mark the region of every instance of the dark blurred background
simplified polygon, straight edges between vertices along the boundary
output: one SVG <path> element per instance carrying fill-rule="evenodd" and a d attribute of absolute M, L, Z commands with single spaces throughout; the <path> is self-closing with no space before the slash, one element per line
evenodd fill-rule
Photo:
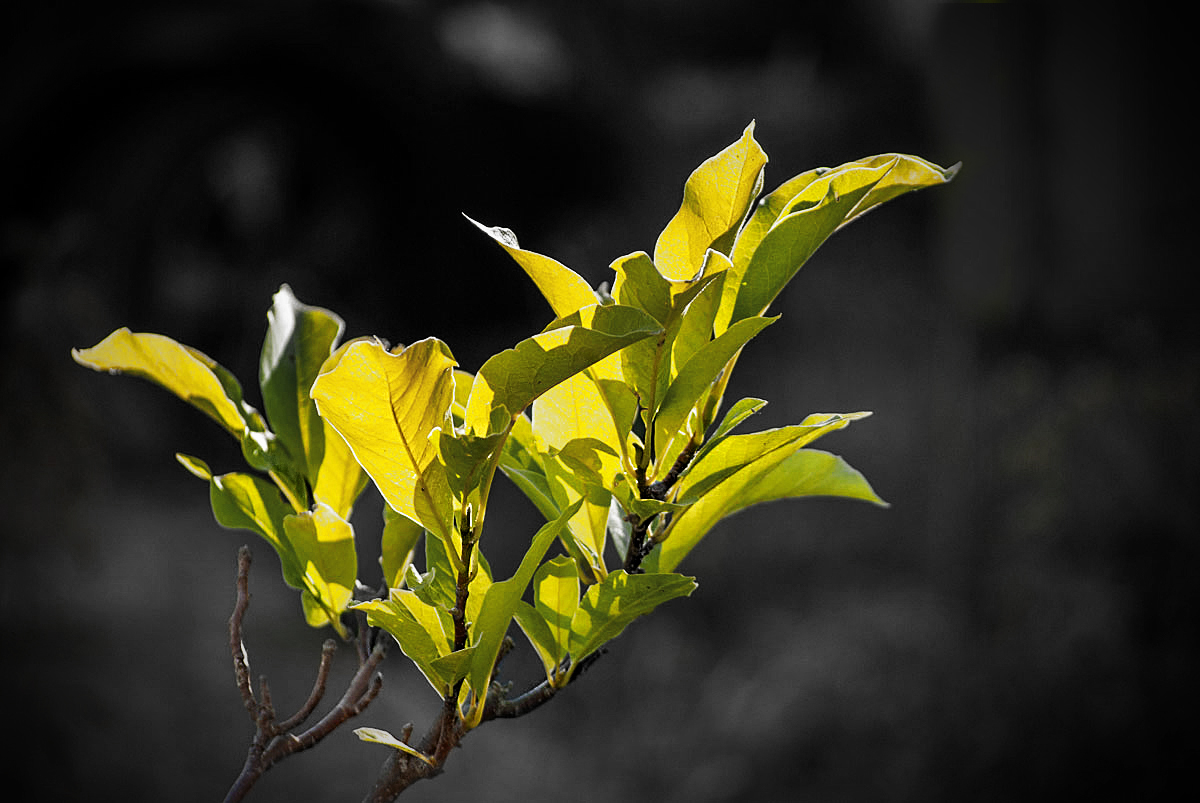
<path fill-rule="evenodd" d="M 246 636 L 254 672 L 268 674 L 278 707 L 290 712 L 308 694 L 324 633 L 308 629 L 267 545 L 213 523 L 204 487 L 174 463 L 175 450 L 200 455 L 222 472 L 241 465 L 235 445 L 204 417 L 147 383 L 85 372 L 68 355 L 122 326 L 171 335 L 231 367 L 257 404 L 257 359 L 272 293 L 286 281 L 302 300 L 339 311 L 349 331 L 406 342 L 438 334 L 467 369 L 547 323 L 550 312 L 518 268 L 459 215 L 515 229 L 525 247 L 554 256 L 598 284 L 614 257 L 653 246 L 694 166 L 738 137 L 751 118 L 769 155 L 768 188 L 802 170 L 895 150 L 965 167 L 951 185 L 897 200 L 837 235 L 812 259 L 775 308 L 785 316 L 747 351 L 730 394 L 769 398 L 757 428 L 793 423 L 809 412 L 874 409 L 876 416 L 821 442 L 867 474 L 892 509 L 820 499 L 758 507 L 722 524 L 684 564 L 701 589 L 630 629 L 580 684 L 534 715 L 474 732 L 440 778 L 410 791 L 416 801 L 1056 801 L 1105 794 L 1151 800 L 1173 787 L 1197 756 L 1197 340 L 1187 265 L 1169 242 L 1184 227 L 1187 157 L 1171 91 L 1182 59 L 1171 21 L 1054 11 L 1048 6 L 945 4 L 913 0 L 807 4 L 685 0 L 591 2 L 258 1 L 9 5 L 0 28 L 1 257 L 4 267 L 2 602 L 6 789 L 51 800 L 218 801 L 239 770 L 252 732 L 233 683 L 226 639 L 238 545 L 256 549 Z M 383 695 L 358 721 L 265 775 L 251 800 L 359 800 L 387 753 L 356 740 L 352 726 L 425 727 L 437 704 L 429 687 L 394 649 Z M 511 570 L 538 518 L 531 505 L 501 485 L 486 546 L 499 571 Z M 355 512 L 366 582 L 376 582 L 380 502 L 372 490 Z M 510 664 L 518 685 L 537 680 L 538 665 L 526 658 Z M 348 647 L 340 653 L 332 688 L 353 669 Z"/>

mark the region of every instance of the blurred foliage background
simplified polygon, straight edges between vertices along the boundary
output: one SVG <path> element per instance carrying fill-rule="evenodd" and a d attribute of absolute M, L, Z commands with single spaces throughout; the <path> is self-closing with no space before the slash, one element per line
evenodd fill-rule
<path fill-rule="evenodd" d="M 174 463 L 175 450 L 200 455 L 221 472 L 241 465 L 235 445 L 201 416 L 147 383 L 86 373 L 68 355 L 120 326 L 169 334 L 231 367 L 257 403 L 257 359 L 272 293 L 286 281 L 303 301 L 333 308 L 359 333 L 401 342 L 440 335 L 468 371 L 551 318 L 521 271 L 458 214 L 516 230 L 523 246 L 553 256 L 598 283 L 613 258 L 652 245 L 677 206 L 687 173 L 756 120 L 770 187 L 800 171 L 893 150 L 966 166 L 951 186 L 895 201 L 833 238 L 795 280 L 774 309 L 785 316 L 744 355 L 731 393 L 770 399 L 757 428 L 793 423 L 809 412 L 875 409 L 876 416 L 821 443 L 864 471 L 892 509 L 823 500 L 758 507 L 722 525 L 684 564 L 701 589 L 631 629 L 577 687 L 531 717 L 481 728 L 440 778 L 409 793 L 422 801 L 982 801 L 1079 799 L 1099 791 L 1140 800 L 1169 790 L 1198 754 L 1197 323 L 1174 235 L 1185 230 L 1186 155 L 1173 106 L 1151 100 L 1179 73 L 1172 27 L 1148 20 L 1020 5 L 865 0 L 817 5 L 720 0 L 630 0 L 588 3 L 325 0 L 153 3 L 8 5 L 0 31 L 0 153 L 5 164 L 0 237 L 4 292 L 2 607 L 7 789 L 49 800 L 219 800 L 239 769 L 252 731 L 234 687 L 226 639 L 237 547 L 252 537 L 215 526 L 203 486 Z M 279 709 L 298 707 L 310 687 L 324 633 L 307 629 L 265 543 L 256 549 L 247 637 L 253 671 L 268 674 Z M 264 776 L 252 799 L 358 800 L 386 755 L 345 730 Z M 355 725 L 425 727 L 437 700 L 395 650 L 382 696 Z M 511 568 L 539 517 L 515 491 L 501 486 L 485 544 L 494 565 Z M 365 581 L 375 581 L 380 503 L 373 492 L 356 512 Z M 508 666 L 518 685 L 539 674 L 533 659 Z M 332 687 L 351 672 L 351 650 L 343 647 Z"/>

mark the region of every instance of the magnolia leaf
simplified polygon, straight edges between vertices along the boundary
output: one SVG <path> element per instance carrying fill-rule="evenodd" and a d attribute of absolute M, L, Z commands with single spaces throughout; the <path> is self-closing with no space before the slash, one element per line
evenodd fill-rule
<path fill-rule="evenodd" d="M 863 476 L 835 455 L 813 449 L 794 449 L 789 447 L 773 450 L 732 473 L 671 522 L 669 531 L 661 545 L 642 565 L 649 570 L 672 571 L 718 521 L 751 505 L 777 499 L 807 496 L 836 496 L 867 501 L 886 507 Z"/>
<path fill-rule="evenodd" d="M 241 439 L 242 455 L 250 467 L 269 475 L 284 494 L 296 512 L 309 509 L 308 488 L 304 478 L 304 471 L 302 463 L 297 462 L 272 432 L 247 428 Z"/>
<path fill-rule="evenodd" d="M 557 518 L 541 527 L 534 536 L 514 575 L 508 579 L 495 583 L 487 590 L 472 630 L 475 651 L 470 670 L 467 676 L 469 685 L 475 692 L 478 703 L 473 711 L 467 727 L 477 726 L 482 716 L 482 703 L 485 699 L 499 650 L 521 599 L 544 555 L 579 506 L 578 502 L 565 510 Z"/>
<path fill-rule="evenodd" d="M 745 218 L 750 205 L 761 189 L 762 175 L 768 157 L 753 137 L 754 122 L 750 122 L 740 139 L 703 163 L 691 175 L 685 184 L 683 201 L 679 210 L 660 235 L 654 249 L 654 263 L 665 278 L 675 280 L 691 279 L 699 272 L 706 252 L 711 248 L 727 254 L 737 230 Z"/>
<path fill-rule="evenodd" d="M 382 533 L 380 562 L 387 589 L 403 587 L 405 574 L 411 563 L 416 546 L 423 532 L 423 528 L 418 524 L 397 513 L 389 505 L 383 505 L 384 524 Z"/>
<path fill-rule="evenodd" d="M 751 416 L 756 414 L 767 404 L 765 400 L 749 397 L 740 400 L 730 407 L 722 421 L 715 430 L 705 446 L 705 452 L 730 433 L 741 423 Z M 699 459 L 699 453 L 695 459 Z"/>
<path fill-rule="evenodd" d="M 344 331 L 344 322 L 328 310 L 306 305 L 297 300 L 288 285 L 284 284 L 274 296 L 272 308 L 268 313 L 268 329 L 260 357 L 259 376 L 265 412 L 275 435 L 285 448 L 298 462 L 310 483 L 314 484 L 324 455 L 324 426 L 309 395 L 309 390 Z"/>
<path fill-rule="evenodd" d="M 829 168 L 821 167 L 802 173 L 786 181 L 775 190 L 759 199 L 752 213 L 737 235 L 731 254 L 728 288 L 735 294 L 750 258 L 767 233 L 787 208 L 790 202 L 815 181 L 831 172 Z"/>
<path fill-rule="evenodd" d="M 477 372 L 465 412 L 465 424 L 468 430 L 483 434 L 489 427 L 492 410 L 504 405 L 514 416 L 521 412 L 540 395 L 564 380 L 624 347 L 660 332 L 655 321 L 640 310 L 622 306 L 595 306 L 584 308 L 551 324 L 551 328 L 489 358 Z"/>
<path fill-rule="evenodd" d="M 343 518 L 349 519 L 354 505 L 365 488 L 368 479 L 345 440 L 327 421 L 322 420 L 323 434 L 323 449 L 312 494 L 315 500 L 329 505 Z"/>
<path fill-rule="evenodd" d="M 413 591 L 402 589 L 392 589 L 387 600 L 373 600 L 353 605 L 353 609 L 365 611 L 369 625 L 380 627 L 393 636 L 406 656 L 418 667 L 440 697 L 444 697 L 450 692 L 452 683 L 446 664 L 439 664 L 438 659 L 451 654 L 452 646 L 445 624 L 448 614 L 420 600 Z"/>
<path fill-rule="evenodd" d="M 855 163 L 870 167 L 887 164 L 890 168 L 884 178 L 873 187 L 866 197 L 861 200 L 842 225 L 849 223 L 876 206 L 908 192 L 947 183 L 958 173 L 961 163 L 945 168 L 913 155 L 891 153 L 866 158 Z"/>
<path fill-rule="evenodd" d="M 319 504 L 313 510 L 287 516 L 283 521 L 284 533 L 300 565 L 304 567 L 305 591 L 310 594 L 324 616 L 308 615 L 309 625 L 319 626 L 328 621 L 341 636 L 346 636 L 339 617 L 346 609 L 352 598 L 357 572 L 357 559 L 352 526 L 327 505 Z"/>
<path fill-rule="evenodd" d="M 728 435 L 718 440 L 694 460 L 679 482 L 676 498 L 680 501 L 695 501 L 721 482 L 724 478 L 766 455 L 781 449 L 792 451 L 807 445 L 826 434 L 844 428 L 852 422 L 870 416 L 870 411 L 841 414 L 811 414 L 800 424 L 741 435 Z"/>
<path fill-rule="evenodd" d="M 588 588 L 572 617 L 569 650 L 574 666 L 604 644 L 620 635 L 633 620 L 669 600 L 690 594 L 697 586 L 694 579 L 676 574 L 627 574 L 622 568 L 609 574 L 604 581 Z"/>
<path fill-rule="evenodd" d="M 77 363 L 95 370 L 132 375 L 154 382 L 203 412 L 239 439 L 249 424 L 240 387 L 230 374 L 201 352 L 183 345 L 163 335 L 131 332 L 127 327 L 116 330 L 95 346 L 87 349 L 72 349 L 72 357 Z"/>
<path fill-rule="evenodd" d="M 537 653 L 543 664 L 548 681 L 553 687 L 558 681 L 558 671 L 561 660 L 558 643 L 548 623 L 536 609 L 524 600 L 520 600 L 514 615 L 514 619 Z"/>
<path fill-rule="evenodd" d="M 735 321 L 762 314 L 805 262 L 834 231 L 875 206 L 907 192 L 950 181 L 958 168 L 944 169 L 918 158 L 899 154 L 886 154 L 853 162 L 830 170 L 812 171 L 792 179 L 769 196 L 747 223 L 733 250 L 733 263 L 716 323 L 718 333 Z"/>
<path fill-rule="evenodd" d="M 607 522 L 608 532 L 618 556 L 622 563 L 627 555 L 632 534 L 632 522 L 615 492 L 610 502 Z M 623 476 L 614 485 L 614 489 L 619 489 L 622 484 L 629 485 Z"/>
<path fill-rule="evenodd" d="M 450 486 L 444 467 L 438 460 L 438 448 L 434 430 L 451 430 L 450 408 L 454 393 L 452 370 L 455 362 L 446 345 L 433 337 L 408 346 L 399 353 L 390 353 L 378 342 L 363 341 L 352 344 L 331 367 L 319 375 L 311 391 L 321 416 L 339 432 L 391 507 L 450 543 L 453 539 L 453 516 Z"/>
<path fill-rule="evenodd" d="M 564 544 L 573 557 L 580 562 L 581 569 L 590 568 L 587 577 L 601 577 L 606 573 L 602 558 L 607 536 L 607 513 L 611 496 L 608 490 L 618 470 L 620 460 L 610 447 L 595 438 L 578 437 L 557 448 L 548 445 L 542 459 L 547 484 L 557 509 L 562 510 L 580 500 L 584 503 L 568 523 L 567 530 L 570 537 L 564 536 Z"/>
<path fill-rule="evenodd" d="M 500 469 L 526 497 L 530 499 L 541 514 L 548 520 L 556 518 L 560 511 L 555 501 L 544 472 L 540 470 L 532 471 L 507 463 L 502 459 Z"/>
<path fill-rule="evenodd" d="M 881 507 L 889 507 L 888 503 L 878 496 L 862 474 L 850 466 L 840 456 L 816 449 L 800 449 L 792 454 L 748 489 L 748 493 L 742 500 L 746 506 L 781 499 L 808 496 L 826 496 L 847 498 L 870 502 Z"/>
<path fill-rule="evenodd" d="M 685 342 L 678 353 L 690 355 L 696 348 L 711 339 L 711 319 L 705 324 L 701 319 L 706 301 L 702 301 L 696 308 L 697 315 L 689 315 L 693 302 L 703 293 L 708 292 L 720 277 L 721 270 L 691 282 L 669 282 L 660 276 L 644 254 L 636 254 L 613 263 L 618 272 L 617 283 L 614 290 L 619 300 L 626 299 L 629 303 L 646 307 L 665 327 L 657 337 L 645 339 L 626 348 L 620 353 L 621 375 L 625 385 L 633 392 L 634 403 L 642 408 L 644 422 L 653 418 L 673 377 L 679 333 L 684 332 Z M 622 421 L 616 415 L 619 405 L 610 403 L 616 421 Z"/>
<path fill-rule="evenodd" d="M 556 316 L 566 316 L 584 307 L 598 303 L 598 299 L 587 281 L 569 268 L 551 258 L 520 248 L 512 231 L 501 227 L 488 227 L 464 215 L 467 219 L 496 242 L 511 256 L 533 281 L 549 303 Z"/>
<path fill-rule="evenodd" d="M 530 420 L 523 414 L 515 417 L 512 427 L 501 451 L 499 468 L 533 503 L 547 520 L 555 519 L 559 512 L 547 482 Z"/>
<path fill-rule="evenodd" d="M 710 251 L 711 260 L 721 265 L 721 270 L 713 274 L 700 290 L 679 310 L 680 320 L 678 330 L 671 344 L 670 378 L 674 379 L 696 353 L 713 339 L 713 324 L 720 301 L 725 278 L 725 268 L 728 264 L 728 259 L 718 252 Z"/>
<path fill-rule="evenodd" d="M 599 472 L 606 485 L 619 468 L 623 441 L 609 403 L 604 396 L 600 385 L 584 374 L 576 374 L 559 383 L 537 398 L 532 404 L 532 425 L 533 447 L 539 454 L 561 449 L 568 443 L 579 438 L 589 438 L 599 442 L 605 448 L 597 451 L 600 462 Z"/>
<path fill-rule="evenodd" d="M 389 731 L 368 727 L 361 727 L 354 730 L 354 734 L 363 741 L 385 745 L 399 750 L 415 757 L 432 767 L 436 767 L 435 761 L 420 751 L 397 739 Z"/>
<path fill-rule="evenodd" d="M 225 528 L 250 530 L 260 535 L 274 548 L 280 559 L 283 577 L 288 586 L 304 590 L 304 566 L 294 551 L 285 533 L 284 521 L 294 510 L 281 496 L 277 487 L 261 478 L 246 473 L 230 473 L 223 475 L 210 477 L 210 501 L 216 521 Z"/>
<path fill-rule="evenodd" d="M 709 388 L 729 363 L 746 343 L 778 318 L 765 318 L 759 317 L 738 322 L 719 337 L 702 346 L 683 367 L 668 389 L 654 420 L 654 446 L 659 466 L 663 465 L 668 448 L 683 429 L 689 415 L 699 402 L 703 401 Z M 679 441 L 688 439 L 685 434 Z"/>
<path fill-rule="evenodd" d="M 447 433 L 443 431 L 436 434 L 438 453 L 444 466 L 451 491 L 460 498 L 464 498 L 487 481 L 490 474 L 489 469 L 493 464 L 493 460 L 507 435 L 507 428 L 511 423 L 511 417 L 505 407 L 501 406 L 493 410 L 493 418 L 503 418 L 503 426 L 487 435 L 478 435 L 469 431 L 461 433 Z M 489 428 L 497 425 L 495 419 Z"/>
<path fill-rule="evenodd" d="M 557 667 L 567 655 L 572 619 L 578 607 L 580 594 L 579 575 L 574 559 L 564 556 L 556 556 L 542 565 L 535 574 L 533 580 L 534 608 L 547 625 L 555 646 L 552 664 Z"/>
<path fill-rule="evenodd" d="M 620 258 L 613 262 L 611 266 L 615 273 L 612 295 L 617 304 L 633 307 L 649 314 L 665 327 L 672 311 L 672 284 L 660 274 L 650 256 L 644 252 L 636 252 Z"/>
<path fill-rule="evenodd" d="M 639 521 L 644 522 L 660 514 L 667 513 L 676 513 L 683 510 L 692 503 L 691 499 L 678 502 L 641 498 L 631 484 L 622 477 L 615 483 L 613 495 L 620 503 L 621 509 L 631 514 Z M 623 558 L 628 546 L 627 542 L 621 553 Z"/>

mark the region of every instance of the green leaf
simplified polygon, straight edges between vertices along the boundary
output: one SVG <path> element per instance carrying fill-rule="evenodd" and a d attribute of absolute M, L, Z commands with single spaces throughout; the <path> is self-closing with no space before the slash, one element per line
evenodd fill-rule
<path fill-rule="evenodd" d="M 724 478 L 764 456 L 781 449 L 792 451 L 807 445 L 826 434 L 846 427 L 852 422 L 868 417 L 872 413 L 864 411 L 844 414 L 814 414 L 807 416 L 801 424 L 741 435 L 727 435 L 715 442 L 695 459 L 679 482 L 677 496 L 680 501 L 695 501 L 721 482 Z"/>
<path fill-rule="evenodd" d="M 862 500 L 886 507 L 861 474 L 847 465 L 840 457 L 822 451 L 787 447 L 773 450 L 733 472 L 672 521 L 666 539 L 643 565 L 658 571 L 672 571 L 718 521 L 751 505 L 777 499 L 817 495 L 842 497 Z"/>
<path fill-rule="evenodd" d="M 560 448 L 547 446 L 543 461 L 547 483 L 557 508 L 561 511 L 582 499 L 582 505 L 567 524 L 569 538 L 564 536 L 564 544 L 573 557 L 579 561 L 582 570 L 590 569 L 587 576 L 601 577 L 606 573 L 602 557 L 607 537 L 607 513 L 611 496 L 608 488 L 617 472 L 618 458 L 607 445 L 593 438 L 580 437 L 569 441 Z"/>
<path fill-rule="evenodd" d="M 671 363 L 670 378 L 674 379 L 696 353 L 713 339 L 713 324 L 720 301 L 728 259 L 723 255 L 710 251 L 711 261 L 718 263 L 720 270 L 706 277 L 704 285 L 686 304 L 677 306 L 680 319 L 678 330 L 671 344 Z"/>
<path fill-rule="evenodd" d="M 732 262 L 715 328 L 721 333 L 732 322 L 762 314 L 805 262 L 834 231 L 875 206 L 909 191 L 950 181 L 958 168 L 944 169 L 918 158 L 899 154 L 887 154 L 849 163 L 833 169 L 812 171 L 792 179 L 767 197 L 747 223 L 734 246 Z"/>
<path fill-rule="evenodd" d="M 265 430 L 258 430 L 248 427 L 241 438 L 242 455 L 251 468 L 270 475 L 297 513 L 309 508 L 308 487 L 305 482 L 302 463 L 297 462 L 272 432 Z"/>
<path fill-rule="evenodd" d="M 453 357 L 442 341 L 431 338 L 412 344 L 398 354 L 387 352 L 379 342 L 361 341 L 350 345 L 335 364 L 319 375 L 311 391 L 321 416 L 342 436 L 390 506 L 444 540 L 453 543 L 453 511 L 449 481 L 440 460 L 434 430 L 451 431 L 450 408 L 454 394 Z"/>
<path fill-rule="evenodd" d="M 511 256 L 533 281 L 549 303 L 556 316 L 567 316 L 585 307 L 598 303 L 598 299 L 588 283 L 571 269 L 548 257 L 519 248 L 515 234 L 511 230 L 500 227 L 488 227 L 463 215 L 472 223 L 496 242 Z"/>
<path fill-rule="evenodd" d="M 482 714 L 482 702 L 486 697 L 492 673 L 501 645 L 523 595 L 548 548 L 559 536 L 566 523 L 579 507 L 578 502 L 538 530 L 512 578 L 493 584 L 487 591 L 472 630 L 475 651 L 467 681 L 475 692 L 478 703 L 468 727 L 477 725 Z"/>
<path fill-rule="evenodd" d="M 554 644 L 553 666 L 557 667 L 567 655 L 572 621 L 579 604 L 580 593 L 578 569 L 574 560 L 565 556 L 556 556 L 542 565 L 533 577 L 534 603 L 535 610 L 546 623 Z M 551 676 L 557 675 L 552 669 Z"/>
<path fill-rule="evenodd" d="M 705 452 L 726 436 L 741 423 L 751 416 L 756 414 L 767 404 L 765 400 L 749 397 L 740 400 L 730 407 L 725 416 L 705 445 Z M 700 459 L 699 453 L 696 459 Z"/>
<path fill-rule="evenodd" d="M 665 463 L 664 457 L 675 439 L 682 432 L 689 415 L 699 402 L 703 401 L 709 388 L 729 363 L 748 341 L 777 319 L 760 317 L 737 322 L 720 336 L 701 347 L 683 367 L 668 389 L 654 420 L 655 451 L 659 466 Z M 684 433 L 679 442 L 687 441 L 688 433 Z"/>
<path fill-rule="evenodd" d="M 617 259 L 611 266 L 615 273 L 612 295 L 616 303 L 639 309 L 656 319 L 661 326 L 666 326 L 672 310 L 672 283 L 661 275 L 646 252 L 636 252 Z"/>
<path fill-rule="evenodd" d="M 843 225 L 860 217 L 872 208 L 909 192 L 946 183 L 952 180 L 961 167 L 961 163 L 944 168 L 919 157 L 905 154 L 889 153 L 866 158 L 856 163 L 869 167 L 888 165 L 889 169 L 885 176 L 853 210 Z"/>
<path fill-rule="evenodd" d="M 403 587 L 405 572 L 411 564 L 416 546 L 424 530 L 420 525 L 397 513 L 386 503 L 383 507 L 384 524 L 382 533 L 380 562 L 386 584 L 389 589 Z"/>
<path fill-rule="evenodd" d="M 432 767 L 436 766 L 434 760 L 420 751 L 397 739 L 389 731 L 368 727 L 361 727 L 352 731 L 363 741 L 381 744 L 400 750 L 419 759 Z"/>
<path fill-rule="evenodd" d="M 551 324 L 551 328 L 488 359 L 477 372 L 465 412 L 465 424 L 468 430 L 483 434 L 489 427 L 492 410 L 502 406 L 516 416 L 539 396 L 559 383 L 625 346 L 656 334 L 660 331 L 655 321 L 640 310 L 622 306 L 595 306 L 584 308 Z"/>
<path fill-rule="evenodd" d="M 635 395 L 636 401 L 643 409 L 643 419 L 648 422 L 656 414 L 669 385 L 677 372 L 680 361 L 688 358 L 712 337 L 712 319 L 704 320 L 706 310 L 711 304 L 714 314 L 723 267 L 692 282 L 669 282 L 661 277 L 644 254 L 636 254 L 613 263 L 618 272 L 614 292 L 619 302 L 643 306 L 662 323 L 664 329 L 657 337 L 647 338 L 624 349 L 620 355 L 622 378 Z M 726 258 L 717 256 L 718 263 Z"/>
<path fill-rule="evenodd" d="M 319 609 L 307 617 L 310 625 L 318 627 L 328 622 L 342 637 L 346 635 L 339 618 L 351 601 L 357 574 L 357 560 L 352 526 L 327 505 L 319 503 L 313 510 L 287 516 L 283 521 L 284 533 L 299 563 L 304 569 L 305 593 L 311 596 Z"/>
<path fill-rule="evenodd" d="M 675 502 L 641 498 L 631 483 L 622 476 L 614 485 L 613 494 L 618 501 L 622 509 L 636 517 L 639 521 L 643 522 L 663 513 L 676 513 L 686 508 L 693 500 L 685 500 L 681 502 Z M 629 547 L 627 541 L 621 551 L 622 558 Z"/>
<path fill-rule="evenodd" d="M 210 502 L 217 522 L 225 528 L 244 529 L 257 533 L 271 545 L 279 556 L 284 580 L 290 587 L 304 589 L 305 566 L 299 559 L 285 533 L 284 521 L 294 510 L 281 496 L 277 487 L 258 477 L 243 473 L 231 473 L 210 478 Z"/>
<path fill-rule="evenodd" d="M 782 499 L 809 496 L 825 496 L 847 498 L 870 502 L 881 507 L 889 507 L 888 503 L 878 496 L 862 474 L 854 469 L 839 456 L 824 451 L 812 449 L 800 449 L 790 455 L 775 468 L 764 476 L 751 488 L 743 501 L 748 505 Z"/>
<path fill-rule="evenodd" d="M 541 660 L 549 683 L 554 686 L 558 681 L 558 671 L 561 660 L 558 643 L 547 622 L 535 608 L 521 599 L 514 614 L 514 619 L 533 647 Z"/>
<path fill-rule="evenodd" d="M 326 505 L 318 505 L 314 511 L 297 514 L 280 495 L 278 487 L 256 476 L 240 473 L 213 476 L 204 461 L 183 455 L 176 455 L 180 462 L 197 476 L 208 480 L 210 487 L 210 502 L 217 522 L 223 527 L 249 530 L 263 537 L 279 556 L 283 578 L 288 585 L 301 591 L 306 620 L 315 628 L 329 623 L 342 637 L 347 636 L 338 618 L 348 605 L 355 582 L 357 569 L 352 527 Z"/>
<path fill-rule="evenodd" d="M 392 635 L 404 653 L 421 671 L 441 698 L 450 694 L 461 655 L 446 662 L 438 662 L 442 658 L 451 655 L 453 646 L 447 631 L 448 614 L 420 600 L 413 591 L 402 589 L 392 589 L 387 600 L 372 600 L 351 606 L 367 613 L 368 625 L 380 627 Z"/>
<path fill-rule="evenodd" d="M 706 161 L 692 173 L 685 184 L 683 201 L 679 210 L 660 235 L 654 250 L 654 263 L 665 278 L 676 280 L 691 279 L 699 272 L 706 252 L 711 248 L 727 254 L 737 230 L 745 218 L 750 205 L 761 189 L 763 168 L 768 160 L 766 155 L 753 137 L 754 122 L 750 122 L 739 140 Z"/>
<path fill-rule="evenodd" d="M 247 409 L 241 395 L 241 390 L 232 376 L 204 354 L 162 335 L 145 333 L 133 333 L 127 328 L 119 328 L 91 349 L 72 349 L 72 355 L 77 363 L 95 370 L 136 376 L 156 383 L 203 412 L 239 439 L 247 427 Z"/>
<path fill-rule="evenodd" d="M 314 485 L 326 450 L 324 426 L 309 395 L 309 390 L 344 330 L 344 322 L 330 311 L 300 303 L 286 284 L 274 295 L 272 308 L 268 313 L 268 329 L 260 358 L 259 377 L 265 412 L 275 435 L 285 448 L 298 462 L 304 476 Z"/>
<path fill-rule="evenodd" d="M 572 618 L 569 651 L 573 660 L 573 666 L 606 643 L 620 635 L 633 620 L 669 600 L 690 594 L 697 586 L 694 579 L 676 574 L 628 574 L 622 569 L 609 574 L 605 581 L 589 587 Z"/>

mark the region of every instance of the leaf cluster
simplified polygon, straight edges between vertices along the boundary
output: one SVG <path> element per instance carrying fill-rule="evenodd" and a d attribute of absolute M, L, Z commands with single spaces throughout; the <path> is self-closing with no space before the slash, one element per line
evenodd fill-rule
<path fill-rule="evenodd" d="M 682 203 L 649 253 L 638 251 L 611 262 L 612 278 L 597 288 L 553 258 L 522 248 L 511 231 L 470 221 L 509 254 L 544 296 L 554 317 L 541 331 L 487 359 L 474 375 L 459 368 L 448 345 L 433 337 L 392 348 L 376 337 L 340 342 L 345 326 L 332 312 L 300 303 L 285 284 L 274 298 L 259 369 L 264 414 L 247 405 L 237 380 L 208 356 L 160 335 L 117 330 L 93 348 L 72 352 L 85 367 L 149 378 L 207 414 L 240 442 L 249 470 L 217 475 L 199 458 L 179 454 L 180 463 L 208 483 L 214 515 L 222 526 L 254 531 L 277 551 L 286 584 L 299 589 L 306 621 L 348 635 L 342 617 L 353 609 L 392 637 L 444 702 L 460 735 L 496 714 L 506 701 L 494 675 L 514 621 L 544 664 L 548 694 L 569 684 L 582 666 L 637 618 L 696 589 L 695 580 L 674 570 L 721 519 L 749 506 L 778 499 L 825 495 L 885 504 L 862 475 L 836 455 L 809 447 L 815 440 L 870 413 L 815 413 L 796 425 L 750 433 L 735 431 L 766 404 L 750 397 L 725 406 L 725 391 L 742 350 L 775 321 L 767 309 L 823 241 L 863 213 L 903 193 L 949 181 L 955 173 L 913 156 L 887 154 L 803 173 L 762 195 L 766 158 L 750 124 L 739 139 L 700 165 L 685 182 Z M 495 578 L 482 548 L 489 493 L 498 471 L 516 485 L 545 517 L 512 577 Z M 369 478 L 386 502 L 380 561 L 387 589 L 374 599 L 353 601 L 358 575 L 350 513 Z M 359 729 L 361 738 L 390 745 L 431 767 L 443 760 L 379 729 Z"/>

